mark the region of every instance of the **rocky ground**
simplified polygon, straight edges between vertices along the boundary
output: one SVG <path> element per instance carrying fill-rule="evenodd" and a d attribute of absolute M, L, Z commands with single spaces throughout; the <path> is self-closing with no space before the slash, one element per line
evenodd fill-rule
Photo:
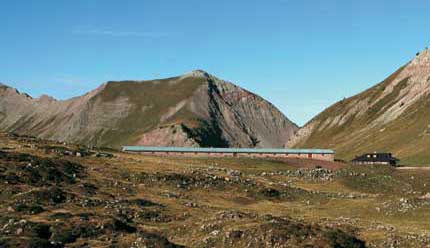
<path fill-rule="evenodd" d="M 347 166 L 334 170 L 317 167 L 298 168 L 286 162 L 245 159 L 208 159 L 164 158 L 116 153 L 112 153 L 115 157 L 95 155 L 106 154 L 96 151 L 80 157 L 75 153 L 57 153 L 43 149 L 47 144 L 25 139 L 11 139 L 2 135 L 0 144 L 0 247 L 430 247 L 429 220 L 430 191 L 422 174 L 414 174 L 410 171 L 399 174 L 390 168 L 378 169 L 353 169 Z M 66 150 L 76 150 L 76 147 L 64 146 Z"/>

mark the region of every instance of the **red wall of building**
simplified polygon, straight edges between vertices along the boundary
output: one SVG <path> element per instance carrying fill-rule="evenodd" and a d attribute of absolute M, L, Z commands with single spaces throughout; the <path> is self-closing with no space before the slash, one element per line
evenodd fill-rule
<path fill-rule="evenodd" d="M 159 156 L 185 157 L 237 157 L 260 158 L 290 158 L 309 159 L 327 161 L 334 161 L 334 154 L 307 154 L 309 153 L 303 154 L 284 154 L 262 153 L 240 153 L 236 154 L 232 153 L 208 153 L 200 152 L 192 153 L 170 152 L 134 152 L 136 153 L 152 155 Z"/>

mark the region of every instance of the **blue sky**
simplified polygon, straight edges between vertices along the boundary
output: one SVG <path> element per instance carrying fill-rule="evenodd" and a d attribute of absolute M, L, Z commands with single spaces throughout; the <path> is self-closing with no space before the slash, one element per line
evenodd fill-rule
<path fill-rule="evenodd" d="M 63 99 L 82 94 L 109 80 L 137 79 L 151 79 L 179 75 L 194 69 L 203 69 L 220 78 L 231 81 L 262 96 L 273 103 L 292 120 L 301 125 L 334 102 L 359 92 L 382 80 L 392 72 L 412 58 L 417 52 L 430 44 L 430 1 L 415 0 L 233 0 L 204 1 L 200 0 L 126 0 L 122 1 L 106 0 L 5 0 L 0 3 L 0 81 L 35 96 L 45 93 Z"/>

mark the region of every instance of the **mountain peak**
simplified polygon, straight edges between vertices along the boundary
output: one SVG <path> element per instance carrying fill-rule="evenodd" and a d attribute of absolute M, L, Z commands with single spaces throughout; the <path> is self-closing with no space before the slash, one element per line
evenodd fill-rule
<path fill-rule="evenodd" d="M 56 101 L 56 99 L 48 95 L 44 94 L 42 95 L 38 98 L 35 100 L 38 100 L 42 102 L 52 102 Z"/>
<path fill-rule="evenodd" d="M 46 139 L 57 140 L 88 145 L 105 146 L 118 148 L 125 145 L 227 147 L 252 147 L 271 148 L 282 147 L 285 141 L 289 139 L 298 128 L 270 103 L 261 98 L 253 97 L 246 98 L 250 93 L 237 86 L 232 86 L 202 70 L 196 70 L 182 76 L 144 81 L 118 81 L 105 84 L 85 95 L 66 100 L 55 100 L 46 95 L 32 100 L 16 96 L 12 90 L 0 90 L 0 120 L 6 116 L 7 121 L 0 121 L 0 129 L 9 132 L 19 131 L 20 133 L 32 135 Z"/>
<path fill-rule="evenodd" d="M 412 64 L 415 65 L 430 65 L 430 55 L 429 48 L 427 47 L 421 52 L 416 54 L 418 55 L 412 60 Z"/>
<path fill-rule="evenodd" d="M 9 95 L 20 95 L 26 97 L 24 98 L 32 99 L 32 98 L 29 94 L 25 93 L 22 93 L 15 88 L 14 88 L 2 83 L 0 83 L 0 88 L 4 90 Z"/>
<path fill-rule="evenodd" d="M 205 78 L 209 78 L 210 76 L 211 75 L 207 72 L 203 70 L 194 70 L 192 71 L 187 73 L 182 76 L 185 77 L 190 77 Z"/>

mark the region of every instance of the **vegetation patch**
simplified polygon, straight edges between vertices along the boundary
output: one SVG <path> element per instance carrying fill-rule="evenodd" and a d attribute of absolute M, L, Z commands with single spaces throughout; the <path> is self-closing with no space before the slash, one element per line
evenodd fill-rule
<path fill-rule="evenodd" d="M 37 157 L 31 155 L 3 152 L 0 151 L 0 161 L 3 165 L 0 170 L 0 182 L 11 184 L 17 184 L 22 183 L 34 186 L 46 186 L 60 184 L 74 184 L 77 177 L 83 177 L 84 175 L 83 167 L 78 164 L 64 160 L 56 160 Z"/>

